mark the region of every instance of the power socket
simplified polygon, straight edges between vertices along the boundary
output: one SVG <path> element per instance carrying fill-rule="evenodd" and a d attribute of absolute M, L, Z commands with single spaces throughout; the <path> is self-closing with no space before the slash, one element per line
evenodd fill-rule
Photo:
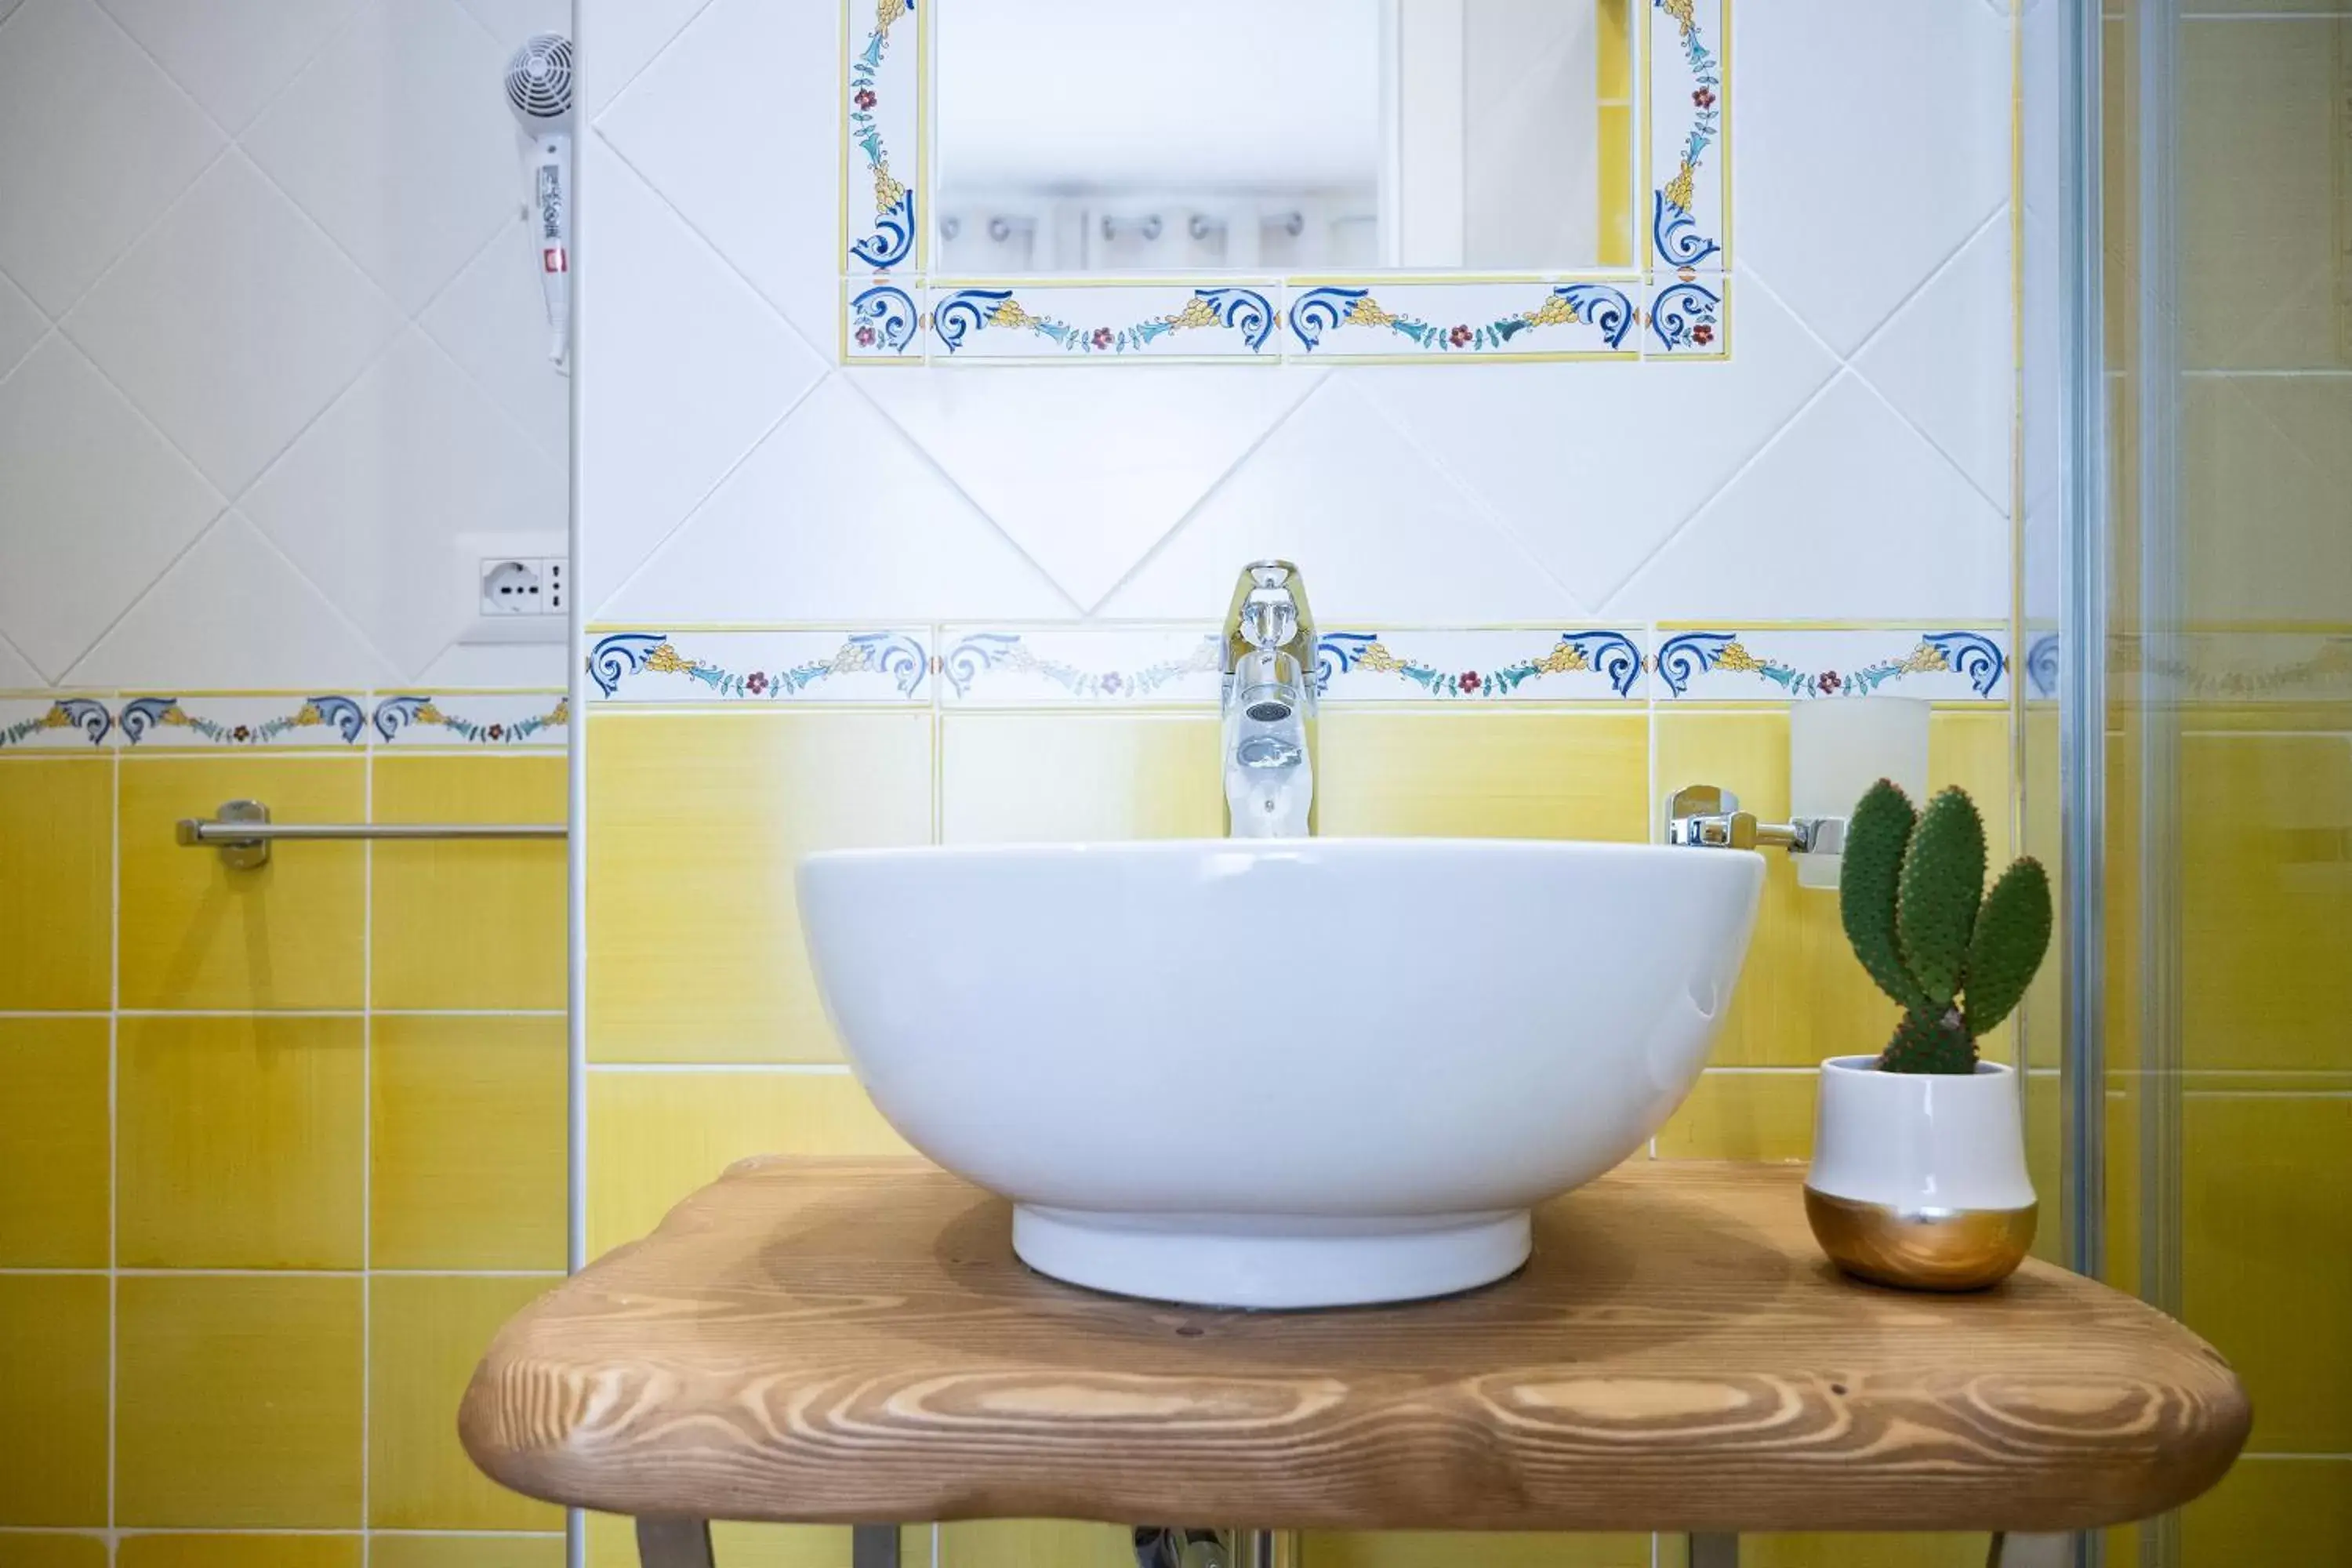
<path fill-rule="evenodd" d="M 551 533 L 463 534 L 457 539 L 456 584 L 463 594 L 465 629 L 459 640 L 471 643 L 562 642 L 569 632 L 569 566 L 562 535 Z"/>

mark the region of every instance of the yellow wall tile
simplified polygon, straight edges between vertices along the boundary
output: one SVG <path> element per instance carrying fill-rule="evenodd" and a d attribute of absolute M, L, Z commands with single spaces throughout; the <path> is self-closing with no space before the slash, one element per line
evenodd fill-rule
<path fill-rule="evenodd" d="M 711 713 L 593 716 L 588 726 L 587 954 L 589 1051 L 593 1059 L 612 1061 L 815 1061 L 839 1058 L 804 952 L 791 876 L 797 857 L 814 848 L 919 844 L 931 837 L 931 715 L 916 712 Z"/>
<path fill-rule="evenodd" d="M 1308 1532 L 1303 1542 L 1303 1556 L 1313 1568 L 1653 1568 L 1653 1538 L 1647 1534 L 1570 1534 L 1520 1532 Z"/>
<path fill-rule="evenodd" d="M 1223 836 L 1224 829 L 1219 722 L 1214 716 L 1192 714 L 971 712 L 947 714 L 941 723 L 941 828 L 948 843 L 1049 842 Z"/>
<path fill-rule="evenodd" d="M 942 1524 L 939 1529 L 940 1568 L 1134 1568 L 1136 1559 L 1131 1528 L 1087 1521 L 1055 1520 L 989 1520 Z"/>
<path fill-rule="evenodd" d="M 565 1568 L 565 1542 L 559 1536 L 422 1535 L 376 1534 L 369 1542 L 369 1568 Z"/>
<path fill-rule="evenodd" d="M 374 1267 L 405 1268 L 562 1268 L 566 1258 L 568 1061 L 565 1020 L 560 1017 L 378 1016 L 373 1020 L 372 1184 L 371 1262 Z"/>
<path fill-rule="evenodd" d="M 2352 1071 L 2352 965 L 2345 962 L 2347 931 L 2352 931 L 2352 880 L 2342 857 L 2341 826 L 2352 817 L 2352 741 L 2344 735 L 2207 733 L 2185 734 L 2180 746 L 2182 1036 L 2186 1063 L 2189 1068 Z"/>
<path fill-rule="evenodd" d="M 123 1018 L 120 1025 L 118 1256 L 125 1266 L 183 1268 L 356 1268 L 361 1263 L 364 1080 L 364 1029 L 360 1018 L 264 1016 L 153 1016 Z"/>
<path fill-rule="evenodd" d="M 133 1276 L 118 1280 L 116 1522 L 129 1526 L 350 1528 L 360 1524 L 362 1453 L 362 1410 L 363 1379 L 362 1283 L 357 1278 Z"/>
<path fill-rule="evenodd" d="M 467 1383 L 488 1343 L 507 1320 L 557 1282 L 550 1279 L 417 1276 L 379 1277 L 369 1280 L 369 1447 L 371 1525 L 401 1529 L 546 1530 L 562 1528 L 562 1510 L 500 1488 L 476 1468 L 458 1444 L 455 1415 Z"/>
<path fill-rule="evenodd" d="M 359 1536 L 279 1534 L 159 1534 L 127 1537 L 121 1545 L 117 1568 L 361 1568 L 363 1549 Z"/>
<path fill-rule="evenodd" d="M 903 1154 L 911 1152 L 882 1119 L 859 1084 L 845 1072 L 707 1072 L 680 1071 L 593 1073 L 588 1092 L 588 1231 L 592 1255 L 648 1233 L 680 1198 L 713 1180 L 730 1162 L 758 1153 Z"/>
<path fill-rule="evenodd" d="M 396 1009 L 562 1008 L 566 993 L 566 851 L 562 842 L 517 841 L 379 843 L 373 849 L 372 924 L 373 1005 Z M 373 812 L 377 822 L 563 822 L 567 814 L 566 759 L 562 755 L 404 756 L 390 754 L 374 758 Z"/>
<path fill-rule="evenodd" d="M 2229 1358 L 2247 1385 L 2255 1414 L 2249 1448 L 2260 1452 L 2352 1452 L 2352 1098 L 2189 1093 L 2182 1108 L 2183 1318 Z"/>
<path fill-rule="evenodd" d="M 724 1568 L 850 1568 L 852 1532 L 846 1526 L 790 1526 L 720 1523 L 713 1528 L 714 1558 Z M 588 1568 L 639 1568 L 632 1520 L 593 1512 L 587 1516 L 586 1542 Z M 910 1568 L 919 1568 L 929 1562 L 928 1527 L 908 1527 L 902 1531 L 901 1561 Z"/>
<path fill-rule="evenodd" d="M 110 758 L 11 759 L 0 763 L 0 1009 L 43 1010 L 104 1009 L 111 999 L 114 763 Z"/>
<path fill-rule="evenodd" d="M 121 994 L 123 1006 L 141 1008 L 356 1008 L 363 1001 L 364 857 L 361 844 L 331 842 L 278 846 L 266 868 L 241 872 L 226 868 L 216 853 L 181 847 L 173 839 L 173 824 L 182 817 L 210 816 L 227 799 L 259 798 L 284 822 L 358 822 L 365 816 L 364 758 L 124 758 L 121 769 Z"/>
<path fill-rule="evenodd" d="M 0 1568 L 106 1568 L 110 1559 L 103 1536 L 58 1533 L 11 1533 L 0 1536 Z"/>
<path fill-rule="evenodd" d="M 1746 965 L 1710 1060 L 1725 1066 L 1815 1066 L 1822 1058 L 1880 1050 L 1897 1023 L 1897 1008 L 1865 975 L 1843 933 L 1835 890 L 1800 889 L 1790 856 L 1768 854 L 1766 884 Z M 1784 820 L 1790 809 L 1790 741 L 1785 707 L 1664 710 L 1656 717 L 1660 795 L 1690 783 L 1710 783 L 1733 790 L 1744 808 L 1768 820 Z M 2005 865 L 2011 812 L 2008 778 L 2009 716 L 2004 709 L 1940 710 L 1930 718 L 1930 789 L 1957 784 L 1969 789 L 1984 814 L 1995 861 Z M 2009 1059 L 2014 1031 L 2006 1024 L 1984 1044 L 1990 1059 Z"/>
<path fill-rule="evenodd" d="M 1321 716 L 1318 788 L 1320 831 L 1328 836 L 1420 836 L 1591 839 L 1641 843 L 1650 837 L 1648 720 L 1643 712 L 1536 710 L 1465 712 L 1378 708 L 1332 709 Z"/>
<path fill-rule="evenodd" d="M 1656 1136 L 1657 1157 L 1781 1162 L 1805 1161 L 1810 1158 L 1817 1075 L 1802 1070 L 1729 1071 L 1710 1069 Z"/>
<path fill-rule="evenodd" d="M 109 1259 L 110 1151 L 109 1020 L 103 1017 L 0 1019 L 0 1267 L 106 1267 Z"/>
<path fill-rule="evenodd" d="M 109 1282 L 102 1275 L 0 1275 L 0 1525 L 104 1526 L 107 1521 L 107 1438 Z"/>
<path fill-rule="evenodd" d="M 2352 1563 L 2352 1460 L 2339 1456 L 2325 1459 L 2242 1458 L 2213 1490 L 2188 1506 L 2182 1517 L 2180 1568 L 2293 1568 Z"/>
<path fill-rule="evenodd" d="M 1988 1558 L 1989 1538 L 1983 1534 L 1859 1534 L 1748 1535 L 1741 1537 L 1741 1568 L 1982 1568 Z"/>

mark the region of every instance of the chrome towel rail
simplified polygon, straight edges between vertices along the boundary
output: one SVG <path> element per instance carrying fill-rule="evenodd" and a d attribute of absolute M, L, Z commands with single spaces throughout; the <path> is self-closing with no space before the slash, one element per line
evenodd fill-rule
<path fill-rule="evenodd" d="M 224 864 L 234 869 L 254 869 L 268 863 L 272 840 L 446 840 L 564 839 L 569 834 L 564 824 L 291 824 L 272 823 L 267 804 L 250 800 L 231 800 L 219 806 L 215 818 L 182 818 L 175 826 L 175 842 L 184 847 L 218 848 Z"/>

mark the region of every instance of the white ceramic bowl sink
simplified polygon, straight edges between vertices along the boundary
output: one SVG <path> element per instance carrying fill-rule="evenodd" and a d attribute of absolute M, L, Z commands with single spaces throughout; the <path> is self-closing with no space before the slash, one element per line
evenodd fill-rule
<path fill-rule="evenodd" d="M 1508 1275 L 1528 1255 L 1529 1206 L 1601 1174 L 1643 1146 L 1695 1085 L 1741 966 L 1764 874 L 1753 853 L 1556 842 L 1270 839 L 845 851 L 809 856 L 797 874 L 803 922 L 824 996 L 856 1070 L 890 1124 L 936 1163 L 1014 1201 L 1013 1245 L 1032 1268 L 1082 1286 L 1165 1300 L 1263 1309 L 1410 1300 L 1464 1289 Z"/>

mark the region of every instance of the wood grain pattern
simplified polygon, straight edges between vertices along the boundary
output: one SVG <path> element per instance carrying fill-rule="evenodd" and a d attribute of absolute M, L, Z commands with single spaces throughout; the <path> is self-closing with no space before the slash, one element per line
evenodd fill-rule
<path fill-rule="evenodd" d="M 1537 1211 L 1534 1261 L 1510 1281 L 1439 1303 L 1301 1314 L 1249 1314 L 1148 1304 L 1099 1296 L 1031 1275 L 1010 1253 L 1007 1205 L 918 1161 L 749 1161 L 684 1203 L 645 1241 L 616 1250 L 518 1316 L 492 1344 L 463 1403 L 461 1436 L 478 1464 L 507 1486 L 547 1500 L 614 1512 L 795 1521 L 886 1521 L 1049 1516 L 1122 1521 L 1228 1518 L 1261 1527 L 1727 1531 L 2065 1531 L 2141 1518 L 2184 1502 L 2218 1480 L 2245 1439 L 2250 1409 L 2217 1352 L 2179 1325 L 2116 1291 L 2034 1261 L 1982 1296 L 1910 1296 L 1845 1279 L 1822 1258 L 1805 1226 L 1797 1168 L 1639 1162 Z"/>

